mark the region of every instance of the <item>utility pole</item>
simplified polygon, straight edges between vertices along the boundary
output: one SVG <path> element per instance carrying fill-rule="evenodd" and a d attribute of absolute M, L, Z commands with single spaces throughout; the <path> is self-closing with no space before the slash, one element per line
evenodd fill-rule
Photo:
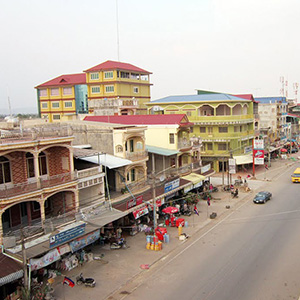
<path fill-rule="evenodd" d="M 155 175 L 155 156 L 153 152 L 152 154 L 152 188 L 153 206 L 153 220 L 154 232 L 156 228 L 156 196 L 156 192 Z"/>
<path fill-rule="evenodd" d="M 27 259 L 25 246 L 24 235 L 23 227 L 22 226 L 20 230 L 21 236 L 22 253 L 23 263 L 24 280 L 24 286 L 27 290 L 28 288 L 28 280 L 27 263 Z"/>

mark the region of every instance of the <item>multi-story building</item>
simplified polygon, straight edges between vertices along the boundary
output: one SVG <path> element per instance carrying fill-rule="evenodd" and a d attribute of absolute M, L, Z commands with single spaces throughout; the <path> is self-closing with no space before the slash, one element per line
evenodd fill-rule
<path fill-rule="evenodd" d="M 2 244 L 3 236 L 11 237 L 11 233 L 20 238 L 19 229 L 26 226 L 28 231 L 37 234 L 42 234 L 49 229 L 53 231 L 56 228 L 75 219 L 75 215 L 81 208 L 85 208 L 92 204 L 100 204 L 105 201 L 104 194 L 104 174 L 99 167 L 81 166 L 75 170 L 74 166 L 72 142 L 74 138 L 70 133 L 70 129 L 64 125 L 59 128 L 49 128 L 45 127 L 26 129 L 3 134 L 0 138 L 0 214 L 1 218 L 0 227 L 0 244 Z"/>
<path fill-rule="evenodd" d="M 216 171 L 227 169 L 227 161 L 230 156 L 236 157 L 237 164 L 244 164 L 251 163 L 252 159 L 249 154 L 252 150 L 252 141 L 254 137 L 254 130 L 253 101 L 227 94 L 203 91 L 198 91 L 198 95 L 174 96 L 170 96 L 147 103 L 150 113 L 163 114 L 186 114 L 191 122 L 194 123 L 190 135 L 191 139 L 193 136 L 201 138 L 203 147 L 201 153 L 202 162 L 207 162 L 212 163 Z"/>
<path fill-rule="evenodd" d="M 150 101 L 150 76 L 151 72 L 144 70 L 131 64 L 112 61 L 107 61 L 84 71 L 86 73 L 64 75 L 57 77 L 35 87 L 37 91 L 38 108 L 40 117 L 51 122 L 60 121 L 61 119 L 68 120 L 75 119 L 78 114 L 85 113 L 91 113 L 95 115 L 112 115 L 116 114 L 120 115 L 141 114 L 147 111 L 145 103 Z"/>
<path fill-rule="evenodd" d="M 255 99 L 258 103 L 258 112 L 260 116 L 259 129 L 260 131 L 264 131 L 268 130 L 272 136 L 271 140 L 278 141 L 286 142 L 288 135 L 288 128 L 289 126 L 286 121 L 287 113 L 287 102 L 285 97 L 260 97 Z"/>
<path fill-rule="evenodd" d="M 86 76 L 83 72 L 82 74 L 76 74 L 62 75 L 44 83 L 39 85 L 36 87 L 37 91 L 38 107 L 39 115 L 42 119 L 46 119 L 50 122 L 60 121 L 63 116 L 75 116 L 79 113 L 87 113 L 88 111 L 87 95 Z"/>
<path fill-rule="evenodd" d="M 172 166 L 178 169 L 180 174 L 188 173 L 194 170 L 200 169 L 201 164 L 200 155 L 200 145 L 199 140 L 194 138 L 193 142 L 190 141 L 189 134 L 190 129 L 193 124 L 189 122 L 188 118 L 183 114 L 173 114 L 171 115 L 138 115 L 116 116 L 89 116 L 85 117 L 84 121 L 91 121 L 141 126 L 147 126 L 147 130 L 145 132 L 145 139 L 146 145 L 149 155 L 148 171 L 152 172 L 154 167 L 157 173 Z"/>
<path fill-rule="evenodd" d="M 123 125 L 84 121 L 75 121 L 67 123 L 71 126 L 75 138 L 74 145 L 87 145 L 94 150 L 102 152 L 99 156 L 95 155 L 85 160 L 95 162 L 100 161 L 102 165 L 106 166 L 106 169 L 110 193 L 120 196 L 121 192 L 128 188 L 133 192 L 139 191 L 145 189 L 145 185 L 147 177 L 147 166 L 148 154 L 145 145 L 145 133 L 146 127 L 138 127 L 130 125 Z"/>
<path fill-rule="evenodd" d="M 138 114 L 146 113 L 146 108 L 145 103 L 150 100 L 150 80 L 149 76 L 151 73 L 133 65 L 126 63 L 111 61 L 107 61 L 84 71 L 86 74 L 86 81 L 88 89 L 89 112 L 98 115 L 104 115 L 103 111 L 109 107 L 116 109 L 114 103 L 107 105 L 107 100 L 117 100 L 117 105 L 122 105 L 117 114 L 133 114 L 133 109 Z M 138 106 L 137 108 L 134 100 L 138 100 Z M 123 100 L 121 104 L 119 100 Z"/>

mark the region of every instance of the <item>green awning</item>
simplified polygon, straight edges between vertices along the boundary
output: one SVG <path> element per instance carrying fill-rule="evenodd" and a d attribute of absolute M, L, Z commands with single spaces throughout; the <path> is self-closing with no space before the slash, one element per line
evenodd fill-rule
<path fill-rule="evenodd" d="M 146 148 L 149 153 L 152 153 L 164 156 L 170 156 L 175 155 L 179 153 L 181 153 L 177 150 L 171 150 L 166 148 L 162 148 L 153 146 L 146 145 Z"/>

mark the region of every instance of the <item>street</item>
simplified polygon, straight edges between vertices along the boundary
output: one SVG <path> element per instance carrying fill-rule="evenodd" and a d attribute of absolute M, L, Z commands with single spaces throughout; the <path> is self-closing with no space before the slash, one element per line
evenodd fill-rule
<path fill-rule="evenodd" d="M 210 229 L 201 230 L 183 245 L 140 277 L 123 287 L 117 298 L 113 296 L 108 299 L 179 299 L 224 300 L 283 299 L 298 299 L 300 292 L 299 276 L 300 264 L 299 258 L 300 246 L 298 235 L 300 228 L 300 214 L 299 185 L 291 183 L 290 176 L 296 165 L 284 169 L 276 179 L 271 182 L 266 182 L 263 189 L 271 191 L 274 197 L 265 204 L 257 205 L 252 202 L 254 194 L 250 194 L 246 199 L 241 201 L 237 207 L 214 224 Z"/>

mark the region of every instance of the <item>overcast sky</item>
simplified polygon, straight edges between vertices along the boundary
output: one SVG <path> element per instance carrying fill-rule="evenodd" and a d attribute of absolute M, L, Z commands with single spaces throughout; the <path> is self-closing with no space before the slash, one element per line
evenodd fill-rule
<path fill-rule="evenodd" d="M 280 96 L 280 76 L 284 76 L 288 83 L 289 97 L 294 98 L 293 83 L 300 81 L 299 56 L 300 50 L 299 28 L 300 22 L 300 0 L 294 0 L 162 0 L 118 0 L 119 46 L 120 61 L 133 64 L 153 73 L 150 78 L 153 85 L 151 92 L 152 100 L 171 95 L 179 95 L 194 94 L 196 89 L 210 90 L 235 94 L 242 93 L 251 93 L 255 96 Z M 0 0 L 0 112 L 8 107 L 8 94 L 13 109 L 27 108 L 36 111 L 36 93 L 35 86 L 63 74 L 77 73 L 108 60 L 118 60 L 117 33 L 116 0 L 14 0 L 8 1 Z"/>

